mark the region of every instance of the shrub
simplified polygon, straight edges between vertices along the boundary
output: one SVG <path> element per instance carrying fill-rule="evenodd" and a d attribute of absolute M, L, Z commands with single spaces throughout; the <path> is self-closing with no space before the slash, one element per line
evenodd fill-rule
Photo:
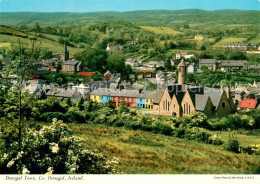
<path fill-rule="evenodd" d="M 225 150 L 237 153 L 239 153 L 239 144 L 238 140 L 234 139 L 229 139 L 228 143 L 224 146 Z"/>
<path fill-rule="evenodd" d="M 106 160 L 106 156 L 95 151 L 85 150 L 81 145 L 81 139 L 71 135 L 71 132 L 65 124 L 61 121 L 54 120 L 51 126 L 43 126 L 40 130 L 28 129 L 22 140 L 22 147 L 21 151 L 15 151 L 18 145 L 14 142 L 8 146 L 12 146 L 12 151 L 7 153 L 0 149 L 0 173 L 7 174 L 45 174 L 103 174 L 116 172 L 117 159 L 109 161 Z"/>

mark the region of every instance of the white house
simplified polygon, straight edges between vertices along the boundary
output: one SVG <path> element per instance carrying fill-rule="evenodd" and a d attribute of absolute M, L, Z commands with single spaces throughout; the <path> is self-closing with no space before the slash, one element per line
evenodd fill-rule
<path fill-rule="evenodd" d="M 182 59 L 180 58 L 189 59 L 196 56 L 193 54 L 181 53 L 177 53 L 176 55 L 176 59 Z"/>

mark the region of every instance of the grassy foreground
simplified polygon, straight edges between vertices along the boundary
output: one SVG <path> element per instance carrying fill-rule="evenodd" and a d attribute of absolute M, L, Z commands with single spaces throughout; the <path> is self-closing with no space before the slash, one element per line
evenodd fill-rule
<path fill-rule="evenodd" d="M 95 149 L 111 157 L 118 157 L 121 163 L 119 168 L 123 173 L 130 174 L 246 174 L 259 172 L 260 158 L 256 155 L 251 155 L 237 154 L 225 151 L 219 146 L 210 145 L 182 139 L 145 132 L 139 131 L 126 130 L 125 128 L 116 128 L 99 125 L 76 124 L 72 123 L 68 126 L 76 135 L 84 139 L 85 148 Z"/>

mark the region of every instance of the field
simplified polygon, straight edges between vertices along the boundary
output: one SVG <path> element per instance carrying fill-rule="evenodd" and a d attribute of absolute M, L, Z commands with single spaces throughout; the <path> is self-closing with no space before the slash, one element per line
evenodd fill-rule
<path fill-rule="evenodd" d="M 83 144 L 90 149 L 96 149 L 108 155 L 109 159 L 115 156 L 119 158 L 121 164 L 120 164 L 119 168 L 123 173 L 130 174 L 192 174 L 225 174 L 246 174 L 255 172 L 260 163 L 259 157 L 255 156 L 250 156 L 242 154 L 236 154 L 224 151 L 222 147 L 204 144 L 186 140 L 150 133 L 139 131 L 132 131 L 121 128 L 115 128 L 98 125 L 77 124 L 68 124 L 74 133 L 84 139 Z M 259 138 L 248 136 L 243 137 L 238 136 L 239 141 L 246 138 L 250 143 L 260 142 Z M 228 133 L 223 133 L 222 136 L 227 138 Z"/>
<path fill-rule="evenodd" d="M 222 39 L 213 46 L 216 47 L 222 47 L 223 44 L 228 43 L 242 43 L 247 40 L 245 39 L 247 38 L 239 37 L 227 37 L 229 38 L 224 38 Z"/>
<path fill-rule="evenodd" d="M 182 32 L 176 31 L 170 28 L 164 27 L 160 27 L 146 26 L 142 26 L 140 27 L 146 30 L 151 31 L 157 34 L 165 34 L 174 35 L 174 36 L 178 34 L 183 34 Z"/>
<path fill-rule="evenodd" d="M 8 35 L 4 34 L 0 34 L 0 48 L 3 47 L 9 47 L 11 43 L 17 43 L 18 39 L 19 39 L 24 43 L 30 43 L 30 40 L 27 38 L 23 38 L 21 37 Z M 48 39 L 42 38 L 38 38 L 39 43 L 42 48 L 47 48 L 52 51 L 55 52 L 61 53 L 63 50 L 63 45 L 62 45 L 57 42 L 52 41 Z M 78 48 L 68 47 L 68 51 L 69 50 L 71 54 L 73 54 L 80 51 L 81 49 Z"/>

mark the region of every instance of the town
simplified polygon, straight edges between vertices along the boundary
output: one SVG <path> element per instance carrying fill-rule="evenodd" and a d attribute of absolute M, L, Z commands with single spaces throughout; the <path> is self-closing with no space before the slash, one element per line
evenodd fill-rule
<path fill-rule="evenodd" d="M 258 11 L 219 10 L 215 11 L 193 10 L 152 10 L 149 11 L 76 13 L 1 13 L 0 28 L 0 173 L 7 174 L 171 174 L 259 174 L 260 134 L 260 45 Z M 48 176 L 53 180 L 62 180 L 67 177 Z"/>

